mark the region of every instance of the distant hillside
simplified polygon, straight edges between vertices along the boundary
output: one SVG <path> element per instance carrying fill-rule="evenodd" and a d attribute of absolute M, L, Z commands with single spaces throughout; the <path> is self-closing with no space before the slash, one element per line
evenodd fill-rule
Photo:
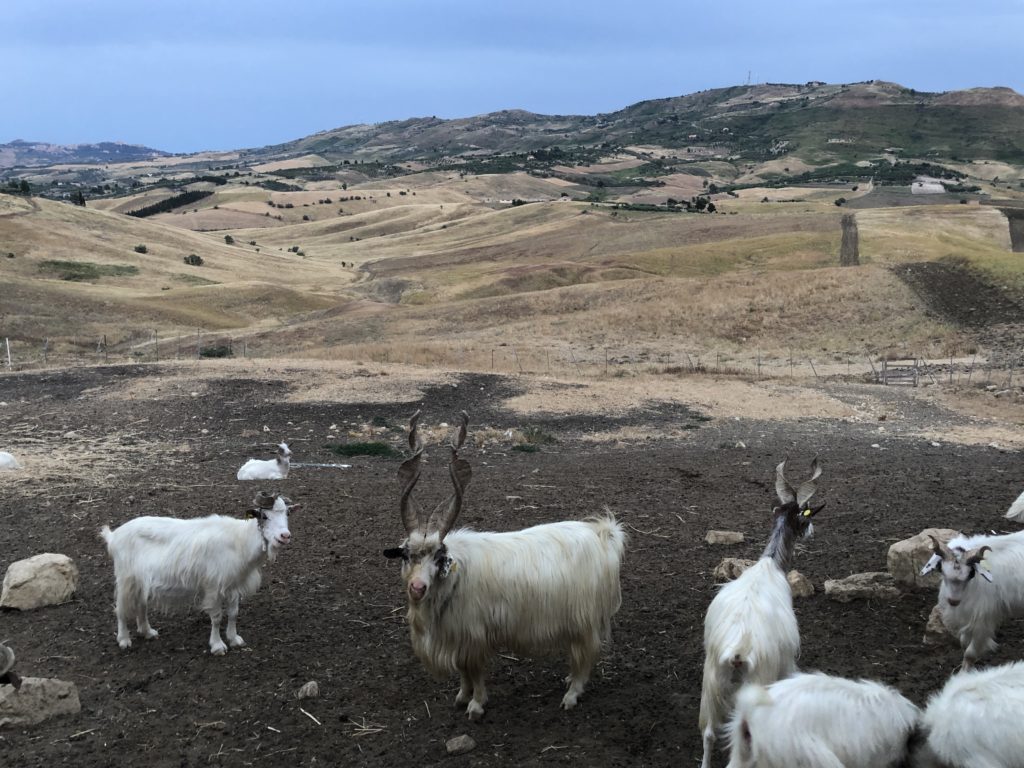
<path fill-rule="evenodd" d="M 56 164 L 97 164 L 127 162 L 157 159 L 170 156 L 170 153 L 142 146 L 116 142 L 103 142 L 96 144 L 82 144 L 64 145 L 16 140 L 6 144 L 0 144 L 0 168 L 46 166 Z"/>
<path fill-rule="evenodd" d="M 430 117 L 338 128 L 286 143 L 247 151 L 245 157 L 270 159 L 314 153 L 330 162 L 371 159 L 395 162 L 418 160 L 432 162 L 457 156 L 465 158 L 554 148 L 647 145 L 761 161 L 794 152 L 813 163 L 865 159 L 892 148 L 916 157 L 981 158 L 1017 163 L 1024 162 L 1024 97 L 1008 88 L 980 88 L 946 93 L 923 93 L 881 80 L 851 84 L 766 84 L 715 89 L 683 96 L 641 102 L 615 112 L 591 116 L 535 114 L 520 110 L 507 110 L 474 117 L 446 120 Z"/>

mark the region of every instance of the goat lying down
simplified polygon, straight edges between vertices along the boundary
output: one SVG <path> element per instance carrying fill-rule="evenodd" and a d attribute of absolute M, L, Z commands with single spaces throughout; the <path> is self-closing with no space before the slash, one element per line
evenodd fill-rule
<path fill-rule="evenodd" d="M 278 480 L 288 478 L 292 453 L 287 444 L 282 442 L 277 446 L 276 457 L 268 460 L 250 459 L 244 463 L 237 473 L 237 479 L 246 481 L 255 480 Z"/>
<path fill-rule="evenodd" d="M 981 658 L 996 649 L 995 632 L 1005 619 L 1024 616 L 1024 530 L 1008 535 L 957 536 L 944 545 L 932 536 L 933 555 L 921 570 L 922 575 L 939 568 L 942 578 L 939 591 L 938 604 L 943 623 L 958 637 L 964 650 L 963 669 L 969 669 Z"/>
<path fill-rule="evenodd" d="M 950 678 L 942 690 L 931 697 L 920 723 L 924 740 L 913 748 L 910 764 L 913 768 L 1021 768 L 1024 764 L 1024 730 L 1021 726 L 1021 713 L 1024 709 L 1024 661 L 991 668 L 958 673 Z"/>
<path fill-rule="evenodd" d="M 228 649 L 220 635 L 220 622 L 226 605 L 227 618 L 226 635 L 231 648 L 245 645 L 235 629 L 240 599 L 255 593 L 261 584 L 261 566 L 266 562 L 274 562 L 281 547 L 289 543 L 288 513 L 300 507 L 282 495 L 272 496 L 262 491 L 255 497 L 252 519 L 244 520 L 218 515 L 188 520 L 164 517 L 138 517 L 113 530 L 104 525 L 100 533 L 114 562 L 116 589 L 117 641 L 122 650 L 132 645 L 128 623 L 134 619 L 139 635 L 146 639 L 156 638 L 159 632 L 149 625 L 148 608 L 152 606 L 158 610 L 186 609 L 197 604 L 209 615 L 211 622 L 209 645 L 211 654 L 222 655 Z"/>
<path fill-rule="evenodd" d="M 456 704 L 466 703 L 469 719 L 481 718 L 487 698 L 485 679 L 494 654 L 503 649 L 528 656 L 567 651 L 571 669 L 561 707 L 572 709 L 584 689 L 621 602 L 619 575 L 625 542 L 623 530 L 610 513 L 585 521 L 563 521 L 506 533 L 477 532 L 463 528 L 449 532 L 460 510 L 472 468 L 456 454 L 465 440 L 468 418 L 464 412 L 458 436 L 452 443 L 449 470 L 455 493 L 427 518 L 418 516 L 410 496 L 419 478 L 422 449 L 416 430 L 419 411 L 411 419 L 409 443 L 414 453 L 400 468 L 401 514 L 408 536 L 401 547 L 384 551 L 386 556 L 401 559 L 408 600 L 407 616 L 413 649 L 426 668 L 438 678 L 457 672 L 461 682 Z"/>
<path fill-rule="evenodd" d="M 735 710 L 729 726 L 730 760 L 727 768 L 791 768 L 801 766 L 817 768 L 893 768 L 905 758 L 909 739 L 914 732 L 918 716 L 918 708 L 893 688 L 871 681 L 857 681 L 816 673 L 794 674 L 767 687 L 748 683 L 737 693 Z"/>

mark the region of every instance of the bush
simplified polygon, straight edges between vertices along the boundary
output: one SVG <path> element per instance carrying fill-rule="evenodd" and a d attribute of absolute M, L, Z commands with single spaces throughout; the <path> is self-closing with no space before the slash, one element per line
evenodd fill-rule
<path fill-rule="evenodd" d="M 234 238 L 229 234 L 228 234 L 224 236 L 224 240 L 226 244 L 230 245 L 234 244 Z"/>
<path fill-rule="evenodd" d="M 143 244 L 139 244 L 134 247 L 134 250 L 136 253 L 143 254 L 147 253 L 147 246 Z"/>
<path fill-rule="evenodd" d="M 847 201 L 845 197 L 840 197 L 834 201 L 835 206 L 840 206 L 844 205 Z"/>
<path fill-rule="evenodd" d="M 232 348 L 228 345 L 219 345 L 211 347 L 201 348 L 199 353 L 201 357 L 214 358 L 223 358 L 233 356 Z"/>
<path fill-rule="evenodd" d="M 201 266 L 203 263 L 203 259 L 199 256 L 195 254 L 190 254 L 184 258 L 184 263 L 193 266 Z"/>
<path fill-rule="evenodd" d="M 377 441 L 371 442 L 356 442 L 345 444 L 330 444 L 325 447 L 333 453 L 339 456 L 345 457 L 360 456 L 369 456 L 398 457 L 403 455 L 394 449 L 390 444 Z"/>

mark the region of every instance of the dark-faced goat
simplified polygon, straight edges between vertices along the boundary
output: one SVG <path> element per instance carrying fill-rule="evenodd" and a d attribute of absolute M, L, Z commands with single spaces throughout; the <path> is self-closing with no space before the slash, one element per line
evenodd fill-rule
<path fill-rule="evenodd" d="M 781 505 L 773 508 L 773 528 L 767 545 L 759 561 L 733 581 L 724 585 L 712 601 L 707 611 L 704 626 L 705 659 L 700 706 L 699 723 L 703 740 L 702 768 L 709 768 L 718 730 L 723 727 L 731 711 L 736 690 L 745 682 L 767 685 L 794 673 L 800 648 L 800 636 L 792 601 L 792 594 L 786 575 L 797 539 L 813 534 L 811 519 L 825 506 L 811 507 L 807 503 L 814 493 L 821 469 L 816 458 L 812 464 L 812 476 L 795 490 L 784 477 L 785 460 L 776 467 L 776 489 Z"/>

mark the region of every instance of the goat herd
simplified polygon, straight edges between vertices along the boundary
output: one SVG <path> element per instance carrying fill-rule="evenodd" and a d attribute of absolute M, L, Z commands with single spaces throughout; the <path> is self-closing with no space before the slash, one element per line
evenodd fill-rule
<path fill-rule="evenodd" d="M 810 478 L 795 488 L 785 477 L 785 461 L 777 466 L 773 527 L 760 561 L 720 589 L 708 608 L 704 624 L 705 659 L 699 725 L 703 740 L 702 768 L 709 768 L 717 736 L 724 732 L 730 746 L 730 767 L 882 768 L 906 764 L 920 768 L 1007 768 L 1024 765 L 1024 729 L 1017 723 L 1024 706 L 1024 661 L 979 671 L 974 662 L 994 648 L 993 635 L 1001 620 L 1024 612 L 1024 533 L 933 541 L 935 552 L 923 571 L 941 570 L 939 601 L 944 620 L 965 647 L 963 667 L 921 711 L 891 686 L 797 670 L 800 635 L 786 576 L 797 540 L 813 533 L 812 521 L 825 505 L 810 506 L 822 468 L 815 459 Z M 466 412 L 449 447 L 452 495 L 427 515 L 419 511 L 412 494 L 420 478 L 423 450 L 415 412 L 407 438 L 413 455 L 399 467 L 400 515 L 408 537 L 384 555 L 401 560 L 408 601 L 407 620 L 416 657 L 437 677 L 458 673 L 461 683 L 456 699 L 474 721 L 484 715 L 487 670 L 502 649 L 527 656 L 567 652 L 570 667 L 562 708 L 573 709 L 583 691 L 621 602 L 619 573 L 626 542 L 623 530 L 610 511 L 585 521 L 561 521 L 501 534 L 453 528 L 473 472 L 458 454 L 467 436 Z M 247 521 L 217 515 L 191 520 L 144 516 L 102 533 L 115 566 L 117 640 L 122 649 L 131 646 L 129 622 L 147 639 L 158 636 L 148 619 L 147 606 L 165 609 L 200 603 L 211 619 L 210 652 L 216 656 L 245 643 L 235 628 L 240 599 L 259 589 L 261 566 L 289 542 L 288 513 L 298 507 L 287 498 L 260 491 Z M 268 481 L 287 477 L 291 453 L 282 442 L 275 460 L 246 462 L 237 478 Z M 226 609 L 226 645 L 219 626 Z"/>

